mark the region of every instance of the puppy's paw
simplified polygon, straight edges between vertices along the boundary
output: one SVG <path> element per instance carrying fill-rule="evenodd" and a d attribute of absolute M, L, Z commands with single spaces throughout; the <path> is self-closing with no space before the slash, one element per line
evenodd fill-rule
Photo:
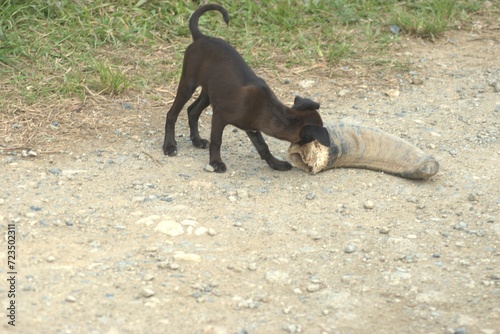
<path fill-rule="evenodd" d="M 213 167 L 214 171 L 218 173 L 222 173 L 226 172 L 227 169 L 225 164 L 221 161 L 219 162 L 212 162 L 209 164 Z"/>
<path fill-rule="evenodd" d="M 291 169 L 292 167 L 293 166 L 289 163 L 288 162 L 279 160 L 275 158 L 267 160 L 268 165 L 272 168 L 279 171 L 287 171 Z"/>
<path fill-rule="evenodd" d="M 163 148 L 164 154 L 170 156 L 176 156 L 177 154 L 177 149 L 175 145 L 164 145 Z"/>
<path fill-rule="evenodd" d="M 208 148 L 209 144 L 209 141 L 204 139 L 198 139 L 194 138 L 193 137 L 192 142 L 195 147 L 204 149 Z"/>

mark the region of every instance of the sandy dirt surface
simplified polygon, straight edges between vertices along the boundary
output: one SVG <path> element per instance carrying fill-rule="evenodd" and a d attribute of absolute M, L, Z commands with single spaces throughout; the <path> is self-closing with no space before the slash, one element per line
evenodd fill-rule
<path fill-rule="evenodd" d="M 8 223 L 16 226 L 15 284 L 16 332 L 21 333 L 464 333 L 500 334 L 500 248 L 499 193 L 500 39 L 493 33 L 481 35 L 455 32 L 434 43 L 405 40 L 395 56 L 412 61 L 409 76 L 358 77 L 354 69 L 344 68 L 332 79 L 307 73 L 270 75 L 260 72 L 282 101 L 291 104 L 296 94 L 317 100 L 324 122 L 355 121 L 399 136 L 434 156 L 440 163 L 440 172 L 427 181 L 408 180 L 378 172 L 356 169 L 336 169 L 310 176 L 297 168 L 285 173 L 272 170 L 258 156 L 244 132 L 228 126 L 224 133 L 222 156 L 229 170 L 223 174 L 205 172 L 209 151 L 194 148 L 190 142 L 185 111 L 177 124 L 178 157 L 165 157 L 161 151 L 165 113 L 170 106 L 171 93 L 161 102 L 140 98 L 116 102 L 106 113 L 136 121 L 114 124 L 97 136 L 65 142 L 62 151 L 24 157 L 21 150 L 10 152 L 5 144 L 1 149 L 0 231 L 3 235 L 0 251 L 2 330 L 14 330 L 8 324 L 7 241 Z M 271 151 L 285 159 L 288 143 L 268 138 Z M 201 136 L 209 137 L 210 114 L 201 115 Z"/>

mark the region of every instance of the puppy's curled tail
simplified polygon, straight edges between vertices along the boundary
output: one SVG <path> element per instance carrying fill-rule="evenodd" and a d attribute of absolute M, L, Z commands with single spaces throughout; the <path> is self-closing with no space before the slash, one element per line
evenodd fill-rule
<path fill-rule="evenodd" d="M 219 11 L 222 15 L 226 24 L 229 25 L 229 17 L 227 12 L 225 8 L 219 5 L 215 4 L 209 4 L 203 6 L 199 8 L 194 12 L 190 18 L 189 23 L 189 28 L 192 35 L 193 40 L 196 40 L 205 36 L 199 29 L 198 24 L 199 19 L 201 15 L 208 11 L 214 10 Z"/>

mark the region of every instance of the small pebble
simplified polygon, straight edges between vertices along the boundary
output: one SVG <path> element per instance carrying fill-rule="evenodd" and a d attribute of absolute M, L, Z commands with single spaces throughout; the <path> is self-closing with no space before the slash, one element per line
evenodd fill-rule
<path fill-rule="evenodd" d="M 380 227 L 379 233 L 382 234 L 389 234 L 390 230 L 388 227 L 382 227 L 381 229 Z"/>
<path fill-rule="evenodd" d="M 315 193 L 311 192 L 310 192 L 306 195 L 306 199 L 309 200 L 311 200 L 315 198 Z"/>
<path fill-rule="evenodd" d="M 317 81 L 315 80 L 309 79 L 305 79 L 297 83 L 303 88 L 310 88 L 316 85 Z"/>
<path fill-rule="evenodd" d="M 197 228 L 194 232 L 194 233 L 196 236 L 200 236 L 206 233 L 207 233 L 208 229 L 202 226 L 202 227 Z"/>
<path fill-rule="evenodd" d="M 154 230 L 165 234 L 174 237 L 174 236 L 178 236 L 184 233 L 184 229 L 183 229 L 182 225 L 174 221 L 166 220 L 158 223 Z"/>
<path fill-rule="evenodd" d="M 143 275 L 143 280 L 146 281 L 151 281 L 155 278 L 154 275 L 150 274 L 151 273 L 147 273 Z"/>
<path fill-rule="evenodd" d="M 283 329 L 289 333 L 293 334 L 296 333 L 301 333 L 302 331 L 302 327 L 299 325 L 295 324 L 291 324 L 287 326 L 284 326 Z"/>
<path fill-rule="evenodd" d="M 213 172 L 215 171 L 213 167 L 209 164 L 207 164 L 204 168 L 205 171 L 208 172 Z"/>
<path fill-rule="evenodd" d="M 423 80 L 421 78 L 415 77 L 416 78 L 412 78 L 411 83 L 414 85 L 421 85 L 423 84 Z"/>
<path fill-rule="evenodd" d="M 165 196 L 160 196 L 159 199 L 160 201 L 171 202 L 172 202 L 173 198 L 167 195 Z"/>
<path fill-rule="evenodd" d="M 417 204 L 419 201 L 419 200 L 416 196 L 412 196 L 408 198 L 407 197 L 407 202 L 413 203 Z"/>
<path fill-rule="evenodd" d="M 397 35 L 400 31 L 400 30 L 399 26 L 395 25 L 390 25 L 389 28 L 391 32 L 395 35 Z"/>
<path fill-rule="evenodd" d="M 53 256 L 48 256 L 46 260 L 47 262 L 51 263 L 55 261 L 55 257 Z"/>
<path fill-rule="evenodd" d="M 370 200 L 369 200 L 365 202 L 363 206 L 366 209 L 370 210 L 374 208 L 374 203 Z"/>
<path fill-rule="evenodd" d="M 268 271 L 265 276 L 265 278 L 268 283 L 275 284 L 287 285 L 291 283 L 293 281 L 292 280 L 287 273 L 280 271 L 275 270 L 271 271 Z"/>
<path fill-rule="evenodd" d="M 245 189 L 238 189 L 236 192 L 238 198 L 243 199 L 247 199 L 249 196 L 248 191 Z"/>
<path fill-rule="evenodd" d="M 180 224 L 184 226 L 190 226 L 195 227 L 198 223 L 197 221 L 189 219 L 186 219 L 180 222 Z"/>
<path fill-rule="evenodd" d="M 350 254 L 348 253 L 352 253 L 356 251 L 356 247 L 353 245 L 347 245 L 346 247 L 345 245 L 344 252 Z"/>
<path fill-rule="evenodd" d="M 406 255 L 402 257 L 401 256 L 401 261 L 405 263 L 411 263 L 415 262 L 415 259 L 413 255 Z"/>
<path fill-rule="evenodd" d="M 396 89 L 390 89 L 383 93 L 387 96 L 392 97 L 398 97 L 400 95 L 400 91 Z"/>
<path fill-rule="evenodd" d="M 453 227 L 456 230 L 465 230 L 463 229 L 467 228 L 467 224 L 464 222 L 460 222 Z"/>
<path fill-rule="evenodd" d="M 152 297 L 155 293 L 152 289 L 147 288 L 143 288 L 141 292 L 141 295 L 146 298 Z"/>
<path fill-rule="evenodd" d="M 200 255 L 192 253 L 187 253 L 180 251 L 179 251 L 174 254 L 174 259 L 177 260 L 192 262 L 201 262 L 202 259 Z M 170 265 L 169 268 L 171 267 Z"/>
<path fill-rule="evenodd" d="M 250 263 L 249 265 L 248 263 L 247 269 L 251 271 L 255 271 L 257 270 L 257 266 L 256 263 Z"/>
<path fill-rule="evenodd" d="M 155 246 L 150 246 L 146 248 L 145 251 L 146 252 L 152 253 L 157 252 L 159 248 Z"/>
<path fill-rule="evenodd" d="M 61 170 L 57 168 L 50 168 L 49 171 L 49 173 L 55 175 L 59 175 L 61 174 Z"/>
<path fill-rule="evenodd" d="M 500 83 L 497 82 L 493 87 L 494 88 L 494 92 L 496 93 L 500 92 Z"/>
<path fill-rule="evenodd" d="M 347 95 L 350 91 L 347 89 L 343 89 L 339 91 L 338 94 L 341 97 L 343 97 Z"/>
<path fill-rule="evenodd" d="M 66 297 L 65 300 L 67 302 L 72 303 L 76 302 L 76 297 L 75 297 L 71 295 L 70 295 Z"/>
<path fill-rule="evenodd" d="M 169 263 L 168 266 L 169 269 L 174 270 L 178 270 L 180 267 L 180 265 L 176 263 Z"/>
<path fill-rule="evenodd" d="M 478 201 L 478 199 L 476 195 L 472 193 L 468 195 L 468 200 L 472 202 L 474 202 Z"/>
<path fill-rule="evenodd" d="M 321 238 L 322 238 L 320 234 L 317 233 L 319 232 L 312 230 L 314 231 L 309 231 L 307 234 L 311 239 L 316 240 L 321 240 Z"/>
<path fill-rule="evenodd" d="M 212 228 L 208 228 L 207 233 L 209 236 L 215 236 L 217 234 L 216 230 Z"/>
<path fill-rule="evenodd" d="M 169 263 L 165 261 L 161 261 L 163 262 L 159 262 L 157 266 L 159 266 L 157 267 L 161 269 L 165 269 L 169 268 L 170 263 Z"/>
<path fill-rule="evenodd" d="M 141 203 L 145 201 L 145 197 L 143 196 L 135 196 L 132 198 L 132 202 L 137 203 Z"/>
<path fill-rule="evenodd" d="M 309 292 L 315 292 L 320 290 L 321 288 L 322 287 L 318 284 L 309 284 L 306 289 Z"/>

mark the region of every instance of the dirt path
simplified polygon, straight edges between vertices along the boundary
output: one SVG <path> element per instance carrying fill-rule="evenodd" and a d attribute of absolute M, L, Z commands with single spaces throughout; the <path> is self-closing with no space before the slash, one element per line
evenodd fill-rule
<path fill-rule="evenodd" d="M 412 61 L 414 85 L 395 75 L 392 87 L 382 86 L 375 80 L 351 78 L 348 86 L 335 79 L 290 76 L 289 83 L 269 81 L 281 100 L 291 102 L 296 93 L 320 101 L 325 122 L 336 122 L 344 117 L 398 135 L 439 159 L 441 171 L 429 181 L 417 182 L 367 170 L 338 169 L 311 176 L 296 169 L 285 173 L 273 171 L 259 158 L 243 131 L 225 129 L 222 154 L 229 171 L 223 175 L 203 171 L 209 152 L 191 147 L 185 114 L 178 123 L 179 156 L 170 159 L 161 153 L 165 107 L 146 101 L 117 106 L 108 112 L 142 119 L 138 127 L 119 126 L 97 138 L 67 144 L 66 154 L 41 154 L 36 157 L 1 155 L 0 232 L 7 234 L 8 223 L 17 225 L 16 331 L 20 333 L 408 333 L 500 333 L 500 248 L 499 195 L 500 43 L 498 37 L 452 33 L 436 44 L 409 42 L 400 53 Z M 288 144 L 270 138 L 270 149 L 285 159 Z M 8 306 L 5 278 L 0 288 L 3 314 Z M 208 137 L 210 116 L 202 115 L 201 133 Z M 0 262 L 7 263 L 6 243 L 1 242 Z M 2 328 L 11 330 L 3 316 Z M 2 277 L 8 276 L 2 264 Z"/>

